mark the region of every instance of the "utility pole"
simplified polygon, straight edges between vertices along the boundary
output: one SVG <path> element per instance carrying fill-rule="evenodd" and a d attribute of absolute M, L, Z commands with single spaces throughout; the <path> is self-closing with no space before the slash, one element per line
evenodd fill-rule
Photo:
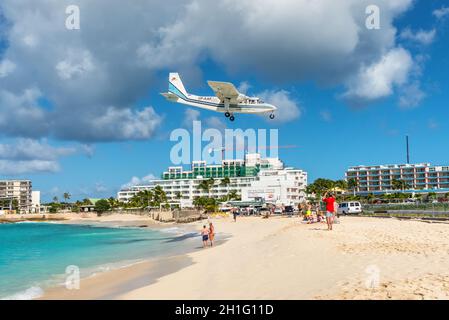
<path fill-rule="evenodd" d="M 409 147 L 409 137 L 407 134 L 406 139 L 406 146 L 407 160 L 407 164 L 410 164 L 410 160 Z"/>

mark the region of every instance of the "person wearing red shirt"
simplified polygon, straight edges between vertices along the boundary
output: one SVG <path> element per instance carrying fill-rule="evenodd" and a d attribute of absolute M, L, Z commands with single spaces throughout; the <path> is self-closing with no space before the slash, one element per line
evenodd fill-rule
<path fill-rule="evenodd" d="M 334 196 L 332 194 L 328 195 L 328 193 L 326 193 L 322 201 L 326 204 L 326 221 L 328 226 L 328 230 L 331 231 L 332 231 L 333 221 L 335 209 L 334 205 L 336 200 Z"/>

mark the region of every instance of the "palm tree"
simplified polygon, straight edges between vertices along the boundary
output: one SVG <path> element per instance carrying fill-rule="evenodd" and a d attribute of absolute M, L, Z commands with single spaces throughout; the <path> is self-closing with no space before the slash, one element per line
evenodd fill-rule
<path fill-rule="evenodd" d="M 66 203 L 71 197 L 71 194 L 67 192 L 66 191 L 63 195 L 63 197 Z"/>
<path fill-rule="evenodd" d="M 209 199 L 210 197 L 210 192 L 215 183 L 215 180 L 212 178 L 206 180 L 202 180 L 198 186 L 199 189 L 203 189 L 202 190 L 207 192 L 208 194 Z"/>
<path fill-rule="evenodd" d="M 335 181 L 335 188 L 338 188 L 342 190 L 343 191 L 347 190 L 348 188 L 348 182 L 345 180 L 339 180 Z"/>
<path fill-rule="evenodd" d="M 175 195 L 177 200 L 180 202 L 182 198 L 182 193 L 179 191 L 177 191 Z"/>
<path fill-rule="evenodd" d="M 226 187 L 230 184 L 230 180 L 229 177 L 226 177 L 222 179 L 220 184 L 225 187 Z"/>
<path fill-rule="evenodd" d="M 108 200 L 109 203 L 111 208 L 114 209 L 118 207 L 119 206 L 119 202 L 116 198 L 112 197 L 111 196 Z"/>
<path fill-rule="evenodd" d="M 228 193 L 227 197 L 228 201 L 230 200 L 234 200 L 238 201 L 241 197 L 238 194 L 236 190 L 232 190 Z"/>
<path fill-rule="evenodd" d="M 71 194 L 67 192 L 66 191 L 63 195 L 64 201 L 66 205 L 65 204 L 65 208 L 67 208 L 67 204 L 69 199 L 71 198 Z"/>
<path fill-rule="evenodd" d="M 59 200 L 57 196 L 54 196 L 53 198 L 53 202 L 56 203 L 58 203 L 58 199 Z"/>
<path fill-rule="evenodd" d="M 158 185 L 153 189 L 152 196 L 153 197 L 152 204 L 154 206 L 159 206 L 163 203 L 166 203 L 167 201 L 167 196 L 165 192 L 162 188 L 162 187 Z"/>
<path fill-rule="evenodd" d="M 353 178 L 349 178 L 351 179 L 348 179 L 347 184 L 348 188 L 352 190 L 353 192 L 354 197 L 355 195 L 355 191 L 358 185 L 358 183 L 357 179 Z"/>
<path fill-rule="evenodd" d="M 408 188 L 409 188 L 409 186 L 406 181 L 402 180 L 393 179 L 392 182 L 392 186 L 393 190 L 404 190 Z"/>

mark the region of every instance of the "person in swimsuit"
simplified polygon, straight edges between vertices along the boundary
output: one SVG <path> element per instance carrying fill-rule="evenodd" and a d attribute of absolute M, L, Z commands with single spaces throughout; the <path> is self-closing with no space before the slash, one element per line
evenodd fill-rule
<path fill-rule="evenodd" d="M 328 226 L 328 230 L 331 231 L 332 231 L 332 227 L 333 225 L 335 208 L 334 205 L 335 201 L 335 198 L 331 193 L 328 197 L 328 193 L 326 193 L 322 201 L 326 204 L 326 221 Z"/>
<path fill-rule="evenodd" d="M 214 231 L 214 227 L 212 223 L 212 221 L 209 225 L 209 239 L 211 247 L 213 246 L 213 243 L 215 235 Z"/>
<path fill-rule="evenodd" d="M 209 231 L 206 226 L 207 225 L 204 225 L 202 230 L 201 232 L 203 244 L 203 248 L 206 248 L 207 247 L 207 243 L 209 238 Z"/>

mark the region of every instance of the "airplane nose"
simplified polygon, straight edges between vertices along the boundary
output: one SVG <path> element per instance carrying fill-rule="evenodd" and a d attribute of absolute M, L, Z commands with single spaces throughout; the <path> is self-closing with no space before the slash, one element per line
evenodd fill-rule
<path fill-rule="evenodd" d="M 273 111 L 276 111 L 278 108 L 275 106 L 271 105 Z"/>

